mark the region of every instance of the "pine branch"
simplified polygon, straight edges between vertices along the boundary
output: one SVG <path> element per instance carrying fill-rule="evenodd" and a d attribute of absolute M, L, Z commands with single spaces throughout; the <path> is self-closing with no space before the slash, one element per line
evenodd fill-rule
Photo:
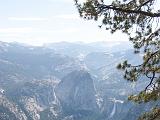
<path fill-rule="evenodd" d="M 99 4 L 98 7 L 99 5 L 98 9 L 100 9 L 100 11 L 108 9 L 110 9 L 120 12 L 131 14 L 139 14 L 150 17 L 160 17 L 160 13 L 155 13 L 149 12 L 138 10 L 132 10 L 128 8 L 122 8 L 111 5 L 109 5 Z"/>
<path fill-rule="evenodd" d="M 153 1 L 155 0 L 149 0 L 145 2 L 139 6 L 138 7 L 137 11 L 138 10 L 139 10 L 144 6 Z"/>

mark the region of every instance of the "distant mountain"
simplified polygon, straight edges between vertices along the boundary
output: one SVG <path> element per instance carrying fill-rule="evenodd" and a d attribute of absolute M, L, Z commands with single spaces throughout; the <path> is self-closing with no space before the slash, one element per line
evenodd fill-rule
<path fill-rule="evenodd" d="M 100 42 L 88 43 L 77 42 L 73 43 L 67 42 L 60 42 L 56 43 L 44 44 L 44 47 L 47 48 L 53 49 L 55 52 L 64 54 L 65 55 L 71 56 L 73 57 L 81 55 L 85 55 L 84 56 L 92 52 L 114 52 L 126 50 L 131 49 L 131 43 L 123 41 L 124 42 L 112 41 L 114 42 L 108 41 L 104 42 Z"/>
<path fill-rule="evenodd" d="M 16 76 L 12 74 L 16 74 L 18 72 L 19 72 L 18 75 L 20 75 L 22 77 L 26 77 L 30 79 L 49 79 L 55 76 L 56 77 L 62 77 L 68 73 L 69 73 L 74 70 L 80 69 L 81 67 L 81 65 L 79 61 L 73 58 L 69 57 L 65 55 L 55 53 L 53 50 L 41 47 L 25 46 L 21 46 L 18 44 L 13 44 L 3 43 L 3 48 L 1 44 L 0 48 L 4 50 L 0 52 L 0 73 L 3 72 L 7 73 L 10 72 L 11 76 Z M 16 73 L 15 70 L 15 68 L 16 69 Z"/>
<path fill-rule="evenodd" d="M 142 58 L 141 54 L 135 55 L 128 42 L 111 42 L 81 43 L 70 43 L 64 42 L 49 44 L 38 47 L 15 43 L 10 43 L 0 42 L 0 120 L 129 120 L 135 120 L 142 112 L 150 109 L 153 104 L 160 104 L 154 102 L 138 106 L 127 100 L 127 96 L 138 92 L 144 88 L 148 81 L 144 82 L 145 76 L 141 77 L 138 83 L 131 83 L 123 79 L 123 72 L 116 69 L 116 65 L 120 62 L 127 59 L 132 63 L 137 64 L 141 62 Z"/>

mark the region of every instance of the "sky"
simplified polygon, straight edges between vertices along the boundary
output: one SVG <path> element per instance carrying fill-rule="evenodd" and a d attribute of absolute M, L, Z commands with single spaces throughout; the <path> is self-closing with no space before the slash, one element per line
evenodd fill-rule
<path fill-rule="evenodd" d="M 88 21 L 81 18 L 80 18 L 77 10 L 74 4 L 74 0 L 0 0 L 0 41 L 9 42 L 16 42 L 25 43 L 33 45 L 41 45 L 45 43 L 49 43 L 65 41 L 70 42 L 80 42 L 78 41 L 89 43 L 89 42 L 106 41 L 123 41 L 127 40 L 127 36 L 121 33 L 120 32 L 112 35 L 109 31 L 103 30 L 98 28 L 98 23 L 94 21 Z"/>

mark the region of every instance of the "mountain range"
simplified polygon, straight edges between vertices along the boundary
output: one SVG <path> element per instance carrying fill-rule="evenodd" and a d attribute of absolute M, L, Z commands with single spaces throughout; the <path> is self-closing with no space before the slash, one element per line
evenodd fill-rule
<path fill-rule="evenodd" d="M 116 69 L 117 64 L 127 59 L 131 64 L 139 64 L 142 60 L 142 56 L 134 54 L 131 44 L 128 42 L 107 42 L 85 43 L 73 43 L 63 42 L 48 44 L 41 46 L 31 46 L 18 43 L 12 43 L 0 42 L 0 120 L 129 120 L 134 120 L 144 112 L 149 110 L 154 105 L 160 102 L 149 102 L 151 103 L 137 105 L 132 102 L 127 100 L 127 96 L 138 92 L 145 88 L 148 81 L 144 81 L 145 77 L 142 76 L 138 82 L 134 83 L 131 83 L 123 79 L 123 72 Z"/>

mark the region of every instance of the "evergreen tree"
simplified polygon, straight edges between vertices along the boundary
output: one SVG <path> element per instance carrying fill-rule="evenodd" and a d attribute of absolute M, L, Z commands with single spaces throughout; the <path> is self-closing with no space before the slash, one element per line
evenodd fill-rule
<path fill-rule="evenodd" d="M 143 63 L 136 65 L 129 64 L 127 60 L 117 66 L 118 69 L 124 70 L 124 78 L 132 82 L 138 80 L 140 76 L 145 76 L 147 81 L 147 79 L 151 82 L 138 94 L 129 96 L 129 100 L 132 100 L 139 103 L 144 102 L 149 102 L 153 100 L 160 100 L 160 26 L 159 22 L 160 18 L 160 9 L 156 9 L 159 5 L 156 4 L 157 0 L 110 0 L 112 1 L 106 0 L 87 0 L 82 2 L 75 0 L 75 4 L 78 10 L 81 17 L 88 20 L 102 21 L 102 24 L 98 27 L 103 28 L 112 32 L 110 33 L 114 33 L 119 30 L 128 35 L 130 41 L 132 42 L 135 49 L 134 53 L 138 54 L 139 53 L 143 55 Z M 160 118 L 160 108 L 156 107 L 150 112 L 145 114 L 138 119 L 142 120 L 144 119 L 147 120 L 155 120 Z"/>

